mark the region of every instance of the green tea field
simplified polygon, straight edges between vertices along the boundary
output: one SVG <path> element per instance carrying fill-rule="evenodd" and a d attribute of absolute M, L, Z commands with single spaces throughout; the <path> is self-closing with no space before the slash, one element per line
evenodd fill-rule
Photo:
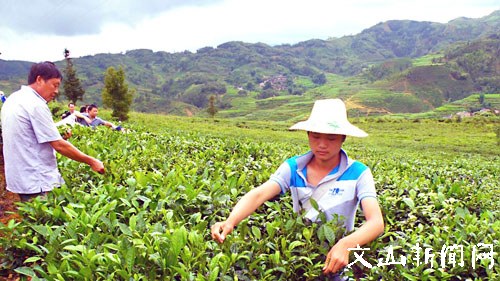
<path fill-rule="evenodd" d="M 18 218 L 0 225 L 0 276 L 14 275 L 26 280 L 329 280 L 322 273 L 326 253 L 345 232 L 335 221 L 320 224 L 312 223 L 292 212 L 292 203 L 290 193 L 271 200 L 237 226 L 222 245 L 211 240 L 209 227 L 215 222 L 226 218 L 234 205 L 243 194 L 265 182 L 278 166 L 287 158 L 308 152 L 306 133 L 286 130 L 293 124 L 221 119 L 206 119 L 132 113 L 130 122 L 122 123 L 131 132 L 122 134 L 104 127 L 93 130 L 76 126 L 70 141 L 83 152 L 102 160 L 108 171 L 103 175 L 96 174 L 88 166 L 58 155 L 58 165 L 67 184 L 49 193 L 48 198 L 17 205 Z M 372 169 L 385 223 L 385 232 L 377 239 L 353 252 L 343 274 L 357 280 L 500 280 L 500 146 L 496 129 L 500 123 L 492 119 L 472 118 L 461 122 L 440 122 L 436 120 L 360 119 L 352 122 L 370 134 L 367 138 L 348 137 L 343 147 L 349 156 L 364 163 Z M 362 212 L 358 210 L 357 227 L 363 222 Z"/>

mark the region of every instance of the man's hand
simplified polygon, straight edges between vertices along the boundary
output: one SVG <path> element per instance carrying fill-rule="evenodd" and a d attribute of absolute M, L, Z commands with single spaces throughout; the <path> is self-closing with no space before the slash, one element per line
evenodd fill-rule
<path fill-rule="evenodd" d="M 101 161 L 94 158 L 91 159 L 93 159 L 91 163 L 89 164 L 92 170 L 101 174 L 103 174 L 105 173 L 105 169 L 103 163 Z"/>
<path fill-rule="evenodd" d="M 235 206 L 228 218 L 224 221 L 215 223 L 211 228 L 211 235 L 214 240 L 220 243 L 223 243 L 227 235 L 231 233 L 236 225 L 253 212 L 266 201 L 280 194 L 281 188 L 277 182 L 272 181 L 268 181 L 258 187 L 251 190 L 242 197 Z"/>
<path fill-rule="evenodd" d="M 324 268 L 323 269 L 323 273 L 326 274 L 331 273 L 335 273 L 347 265 L 349 260 L 349 251 L 346 249 L 350 248 L 342 239 L 333 246 L 327 255 Z"/>
<path fill-rule="evenodd" d="M 349 264 L 349 248 L 358 248 L 358 247 L 376 239 L 384 230 L 384 223 L 381 211 L 376 198 L 368 197 L 361 200 L 361 206 L 366 219 L 366 222 L 353 233 L 341 239 L 332 247 L 327 256 L 323 270 L 324 274 L 331 273 L 335 273 L 344 267 Z"/>
<path fill-rule="evenodd" d="M 83 153 L 75 147 L 70 143 L 64 140 L 60 139 L 55 141 L 49 142 L 56 151 L 65 156 L 76 161 L 84 163 L 89 165 L 93 171 L 103 174 L 105 173 L 105 169 L 103 163 L 99 160 Z"/>
<path fill-rule="evenodd" d="M 63 137 L 64 140 L 66 140 L 70 138 L 72 134 L 72 132 L 70 128 L 66 128 L 64 133 L 62 137 Z"/>
<path fill-rule="evenodd" d="M 234 225 L 226 221 L 222 222 L 218 222 L 214 224 L 211 228 L 211 235 L 214 240 L 219 243 L 223 243 L 227 234 L 231 233 L 234 229 Z"/>

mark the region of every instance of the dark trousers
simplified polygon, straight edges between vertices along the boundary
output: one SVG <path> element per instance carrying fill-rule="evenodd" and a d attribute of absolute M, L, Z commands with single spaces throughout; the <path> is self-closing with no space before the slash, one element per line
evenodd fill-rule
<path fill-rule="evenodd" d="M 27 194 L 22 194 L 20 193 L 18 194 L 20 198 L 22 203 L 29 201 L 31 201 L 31 199 L 39 196 L 46 197 L 47 192 L 39 192 L 41 193 Z"/>

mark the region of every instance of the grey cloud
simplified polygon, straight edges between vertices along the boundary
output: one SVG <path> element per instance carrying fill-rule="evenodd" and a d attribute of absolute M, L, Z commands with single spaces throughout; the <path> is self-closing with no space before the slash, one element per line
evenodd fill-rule
<path fill-rule="evenodd" d="M 98 33 L 105 23 L 124 23 L 132 26 L 145 18 L 153 17 L 169 10 L 185 6 L 204 6 L 218 3 L 224 0 L 118 0 L 6 0 L 0 0 L 0 27 L 6 27 L 18 33 L 51 34 L 67 36 L 94 34 Z"/>

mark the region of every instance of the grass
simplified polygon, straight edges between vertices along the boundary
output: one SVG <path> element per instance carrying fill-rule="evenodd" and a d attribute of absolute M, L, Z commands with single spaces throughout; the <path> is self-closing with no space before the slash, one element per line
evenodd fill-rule
<path fill-rule="evenodd" d="M 309 77 L 300 76 L 296 78 L 295 77 L 294 82 L 295 84 L 300 87 L 301 86 L 305 87 L 310 88 L 314 87 L 315 85 Z"/>
<path fill-rule="evenodd" d="M 499 157 L 500 153 L 500 147 L 496 144 L 494 130 L 498 124 L 492 123 L 473 122 L 451 123 L 440 122 L 433 120 L 426 120 L 421 122 L 403 121 L 400 123 L 394 123 L 390 122 L 384 123 L 371 122 L 360 124 L 360 127 L 364 128 L 371 135 L 366 139 L 354 139 L 353 141 L 368 147 L 372 146 L 404 152 L 405 150 L 412 151 L 419 151 L 423 154 L 429 153 L 433 154 L 438 153 L 450 156 L 456 153 L 464 155 L 469 153 L 493 156 Z"/>
<path fill-rule="evenodd" d="M 413 64 L 413 66 L 420 66 L 437 65 L 441 65 L 444 63 L 435 63 L 431 61 L 434 59 L 438 59 L 444 56 L 441 54 L 431 54 L 429 55 L 428 55 L 414 59 Z"/>
<path fill-rule="evenodd" d="M 351 119 L 352 123 L 364 130 L 370 135 L 366 138 L 359 138 L 349 137 L 345 145 L 350 146 L 397 151 L 418 151 L 424 154 L 439 154 L 451 156 L 456 153 L 463 154 L 473 153 L 486 156 L 499 157 L 500 153 L 500 148 L 496 142 L 495 129 L 500 124 L 484 122 L 481 118 L 472 118 L 466 122 L 454 123 L 441 122 L 437 120 L 424 120 L 417 122 L 401 118 L 397 119 L 363 118 L 359 119 Z M 210 134 L 218 136 L 241 137 L 262 141 L 272 141 L 289 142 L 307 146 L 307 140 L 305 132 L 292 132 L 287 130 L 296 121 L 255 121 L 232 119 L 216 119 L 192 117 L 184 117 L 137 113 L 133 112 L 130 116 L 134 126 L 159 129 L 166 132 L 173 131 L 179 132 L 186 131 L 203 134 Z M 110 115 L 109 111 L 103 110 L 99 112 L 105 119 Z M 301 117 L 298 121 L 307 119 L 310 111 L 306 111 Z"/>
<path fill-rule="evenodd" d="M 455 101 L 437 108 L 433 112 L 423 113 L 419 116 L 426 117 L 441 117 L 463 111 L 468 111 L 471 109 L 481 109 L 483 106 L 479 102 L 480 95 L 476 94 L 468 97 L 461 100 Z M 491 107 L 495 109 L 500 109 L 500 94 L 484 94 L 484 103 L 491 104 Z"/>
<path fill-rule="evenodd" d="M 21 79 L 18 79 L 18 83 L 16 84 L 9 81 L 0 81 L 0 90 L 3 91 L 6 96 L 8 96 L 12 93 L 20 89 L 20 85 L 22 85 L 26 84 L 26 81 Z"/>

